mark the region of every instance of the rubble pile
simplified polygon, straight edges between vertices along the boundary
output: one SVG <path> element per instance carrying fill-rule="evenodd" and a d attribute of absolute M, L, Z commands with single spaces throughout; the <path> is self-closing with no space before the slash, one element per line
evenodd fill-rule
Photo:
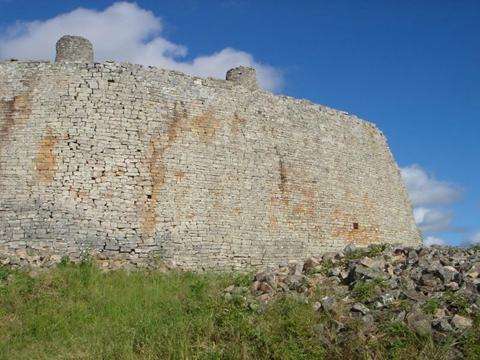
<path fill-rule="evenodd" d="M 291 297 L 311 304 L 316 310 L 325 314 L 330 321 L 318 324 L 319 330 L 327 328 L 330 335 L 333 328 L 335 339 L 348 338 L 352 333 L 350 323 L 360 324 L 361 335 L 382 337 L 380 329 L 386 324 L 399 323 L 407 326 L 417 333 L 431 335 L 440 340 L 471 329 L 474 319 L 480 315 L 480 247 L 467 249 L 437 246 L 417 248 L 385 245 L 372 245 L 366 248 L 357 248 L 353 243 L 340 252 L 329 252 L 317 257 L 311 257 L 302 263 L 297 261 L 281 264 L 276 269 L 270 268 L 259 272 L 255 275 L 250 288 L 231 286 L 224 290 L 225 298 L 230 299 L 236 296 L 242 296 L 251 303 L 254 298 L 260 312 L 270 302 L 286 297 Z M 331 336 L 322 336 L 322 340 L 328 346 Z"/>

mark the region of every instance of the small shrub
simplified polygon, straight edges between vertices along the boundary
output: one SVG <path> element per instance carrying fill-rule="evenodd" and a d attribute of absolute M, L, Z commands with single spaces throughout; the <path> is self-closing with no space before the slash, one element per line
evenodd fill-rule
<path fill-rule="evenodd" d="M 339 265 L 335 263 L 332 259 L 329 259 L 329 260 L 323 263 L 322 266 L 322 271 L 323 269 L 325 273 L 330 269 L 335 268 L 333 267 L 339 266 Z M 314 270 L 313 268 L 312 270 Z"/>
<path fill-rule="evenodd" d="M 252 281 L 253 278 L 254 280 L 254 273 L 243 273 L 238 275 L 233 279 L 233 280 L 232 284 L 238 287 L 248 287 L 251 285 Z"/>
<path fill-rule="evenodd" d="M 424 305 L 423 305 L 422 309 L 426 315 L 427 314 L 431 315 L 435 314 L 440 305 L 440 302 L 436 299 L 428 299 Z"/>
<path fill-rule="evenodd" d="M 470 245 L 469 248 L 470 249 L 478 251 L 480 251 L 480 242 L 477 242 L 477 243 Z"/>
<path fill-rule="evenodd" d="M 356 299 L 358 301 L 364 304 L 373 301 L 374 293 L 375 288 L 387 288 L 391 287 L 381 279 L 374 279 L 372 280 L 358 280 L 355 284 L 352 290 L 352 294 Z"/>
<path fill-rule="evenodd" d="M 444 292 L 442 296 L 442 298 L 445 302 L 448 308 L 451 309 L 453 308 L 457 310 L 457 312 L 461 315 L 465 315 L 466 311 L 466 310 L 469 306 L 469 302 L 465 294 L 460 293 L 451 291 L 452 290 L 447 290 L 449 291 Z"/>
<path fill-rule="evenodd" d="M 398 305 L 397 306 L 403 311 L 407 311 L 407 312 L 411 310 L 412 308 L 412 303 L 410 300 L 406 299 L 402 299 L 397 301 Z"/>
<path fill-rule="evenodd" d="M 480 360 L 480 312 L 477 312 L 471 316 L 473 321 L 473 325 L 471 329 L 465 333 L 463 335 L 459 340 L 459 344 L 466 359 L 471 359 Z"/>
<path fill-rule="evenodd" d="M 65 268 L 72 264 L 69 257 L 67 256 L 63 256 L 60 261 L 56 266 L 59 268 Z"/>
<path fill-rule="evenodd" d="M 346 256 L 346 260 L 353 260 L 362 258 L 367 257 L 373 258 L 382 255 L 383 252 L 391 246 L 390 244 L 384 243 L 382 244 L 372 244 L 370 245 L 366 248 L 361 248 L 354 251 Z"/>
<path fill-rule="evenodd" d="M 0 281 L 4 281 L 8 279 L 9 276 L 12 272 L 12 268 L 9 266 L 3 265 L 5 266 L 0 266 Z"/>

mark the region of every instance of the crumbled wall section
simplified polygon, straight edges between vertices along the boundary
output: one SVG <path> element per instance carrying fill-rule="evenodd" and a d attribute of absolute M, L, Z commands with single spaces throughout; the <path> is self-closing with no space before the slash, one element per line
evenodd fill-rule
<path fill-rule="evenodd" d="M 62 254 L 89 249 L 97 251 L 110 258 L 134 254 L 139 257 L 157 254 L 164 259 L 188 268 L 246 269 L 343 248 L 348 243 L 365 244 L 385 242 L 420 246 L 421 239 L 400 173 L 381 132 L 372 124 L 338 111 L 306 101 L 246 88 L 240 82 L 190 77 L 177 72 L 123 63 L 12 62 L 2 61 L 0 68 L 0 249 L 7 251 L 31 249 Z"/>

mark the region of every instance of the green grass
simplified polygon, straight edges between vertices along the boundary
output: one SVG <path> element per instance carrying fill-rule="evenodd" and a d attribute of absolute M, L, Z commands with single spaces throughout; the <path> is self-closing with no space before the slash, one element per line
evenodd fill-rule
<path fill-rule="evenodd" d="M 390 287 L 384 280 L 380 279 L 370 279 L 366 280 L 357 280 L 352 290 L 352 294 L 356 300 L 364 304 L 373 301 L 374 297 L 374 292 L 377 288 L 381 289 Z"/>
<path fill-rule="evenodd" d="M 477 242 L 477 243 L 470 245 L 469 249 L 474 250 L 478 250 L 476 251 L 480 250 L 480 242 Z"/>
<path fill-rule="evenodd" d="M 361 248 L 357 249 L 351 253 L 346 255 L 345 260 L 343 260 L 347 262 L 350 260 L 360 259 L 366 257 L 374 258 L 375 257 L 382 255 L 382 254 L 386 249 L 390 248 L 391 245 L 387 243 L 382 243 L 384 244 L 372 244 L 365 248 Z"/>
<path fill-rule="evenodd" d="M 283 301 L 276 310 L 282 314 L 281 319 L 277 319 L 277 313 L 269 312 L 262 315 L 248 306 L 241 296 L 227 302 L 222 296 L 222 289 L 233 283 L 245 283 L 245 276 L 234 277 L 223 274 L 201 274 L 173 272 L 168 274 L 139 272 L 130 273 L 119 272 L 101 273 L 92 263 L 86 262 L 78 266 L 64 263 L 59 267 L 33 278 L 25 273 L 3 271 L 0 276 L 3 280 L 0 292 L 0 358 L 15 359 L 224 359 L 275 358 L 279 359 L 310 358 L 324 352 L 319 345 L 315 346 L 313 332 L 313 319 L 296 326 L 297 317 L 309 311 L 308 307 L 293 301 Z"/>
<path fill-rule="evenodd" d="M 433 339 L 418 337 L 402 325 L 390 324 L 371 337 L 363 337 L 361 322 L 355 319 L 345 327 L 354 335 L 343 341 L 329 326 L 332 315 L 313 310 L 312 304 L 325 294 L 325 289 L 311 294 L 309 303 L 287 297 L 259 307 L 256 300 L 241 292 L 233 294 L 232 300 L 225 300 L 222 290 L 232 284 L 248 287 L 252 276 L 214 273 L 201 274 L 176 272 L 167 273 L 138 271 L 129 273 L 121 271 L 103 273 L 89 261 L 76 265 L 64 261 L 56 268 L 47 270 L 34 276 L 4 267 L 0 267 L 0 359 L 345 359 L 395 359 L 405 353 L 412 359 L 420 359 L 429 345 L 435 343 Z M 458 344 L 466 354 L 477 354 L 480 337 L 480 322 L 477 318 L 474 330 L 457 340 Z M 322 339 L 327 338 L 331 345 L 327 346 Z"/>

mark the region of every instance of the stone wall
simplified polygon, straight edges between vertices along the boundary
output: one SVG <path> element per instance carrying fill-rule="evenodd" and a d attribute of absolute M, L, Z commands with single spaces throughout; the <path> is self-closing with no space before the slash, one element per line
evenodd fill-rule
<path fill-rule="evenodd" d="M 348 243 L 363 245 L 382 242 L 421 245 L 421 237 L 413 217 L 412 208 L 399 171 L 383 135 L 374 125 L 342 112 L 305 101 L 248 88 L 239 81 L 196 78 L 176 72 L 124 63 L 1 61 L 0 66 L 0 249 L 5 252 L 32 251 L 61 254 L 93 250 L 112 258 L 146 257 L 155 254 L 186 268 L 246 269 L 343 248 Z"/>

